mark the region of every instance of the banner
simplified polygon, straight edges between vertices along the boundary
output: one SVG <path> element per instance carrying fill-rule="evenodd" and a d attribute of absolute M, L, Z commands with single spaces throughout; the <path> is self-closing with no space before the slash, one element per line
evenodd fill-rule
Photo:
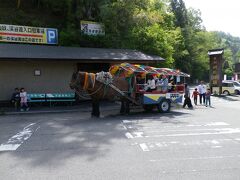
<path fill-rule="evenodd" d="M 25 43 L 44 44 L 57 44 L 58 42 L 58 31 L 57 29 L 49 28 L 34 27 L 26 26 L 20 26 L 12 25 L 0 24 L 0 41 L 5 42 L 10 42 Z"/>
<path fill-rule="evenodd" d="M 95 22 L 89 21 L 80 21 L 81 27 L 81 31 L 83 34 L 90 35 L 105 35 L 105 29 L 103 24 Z"/>

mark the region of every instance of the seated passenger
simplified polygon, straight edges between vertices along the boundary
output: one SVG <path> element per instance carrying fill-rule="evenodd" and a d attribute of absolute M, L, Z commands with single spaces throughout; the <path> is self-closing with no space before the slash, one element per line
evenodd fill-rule
<path fill-rule="evenodd" d="M 144 89 L 145 79 L 140 76 L 142 75 L 137 75 L 136 78 L 136 82 L 138 89 L 139 90 L 143 90 Z"/>
<path fill-rule="evenodd" d="M 154 74 L 153 78 L 155 81 L 156 87 L 159 83 L 159 78 L 155 75 Z"/>
<path fill-rule="evenodd" d="M 175 84 L 173 80 L 172 79 L 168 85 L 168 91 L 171 92 L 175 90 Z"/>
<path fill-rule="evenodd" d="M 153 92 L 151 91 L 156 90 L 156 86 L 155 81 L 152 75 L 150 75 L 148 81 L 147 80 L 146 92 Z"/>
<path fill-rule="evenodd" d="M 158 84 L 161 90 L 161 91 L 166 92 L 167 92 L 168 88 L 168 79 L 166 75 L 163 75 L 159 82 L 159 84 Z"/>

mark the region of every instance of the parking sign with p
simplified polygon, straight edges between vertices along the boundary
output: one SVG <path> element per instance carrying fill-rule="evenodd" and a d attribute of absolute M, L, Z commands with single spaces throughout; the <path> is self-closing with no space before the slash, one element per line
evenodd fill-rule
<path fill-rule="evenodd" d="M 47 32 L 47 43 L 50 44 L 57 44 L 58 42 L 58 33 L 57 29 L 49 29 L 48 27 Z"/>

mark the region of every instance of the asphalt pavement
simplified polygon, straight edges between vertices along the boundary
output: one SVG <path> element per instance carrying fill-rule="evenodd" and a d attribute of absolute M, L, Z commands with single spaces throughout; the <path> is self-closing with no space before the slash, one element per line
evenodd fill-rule
<path fill-rule="evenodd" d="M 36 113 L 28 114 L 34 111 L 33 107 L 29 112 L 0 116 L 0 179 L 7 180 L 79 180 L 103 180 L 107 179 L 122 180 L 156 180 L 160 179 L 167 180 L 233 180 L 240 179 L 240 156 L 239 152 L 240 146 L 240 124 L 239 119 L 240 113 L 240 96 L 231 96 L 227 97 L 212 97 L 212 109 L 199 104 L 192 109 L 174 107 L 170 113 L 161 114 L 156 111 L 149 113 L 144 113 L 142 109 L 131 111 L 130 115 L 119 115 L 119 104 L 105 103 L 100 104 L 102 114 L 101 118 L 90 118 L 91 103 L 70 107 L 68 112 L 59 113 L 63 107 L 57 106 L 49 113 L 43 113 L 46 109 L 36 109 Z"/>
<path fill-rule="evenodd" d="M 0 108 L 0 114 L 5 115 L 13 115 L 28 114 L 32 114 L 51 113 L 55 113 L 74 112 L 91 112 L 92 108 L 92 106 L 91 101 L 83 101 L 75 105 L 58 105 L 58 104 L 54 106 L 45 105 L 33 104 L 28 111 L 20 111 L 20 109 L 17 109 L 17 110 L 13 107 L 4 107 Z M 117 102 L 102 101 L 101 103 L 100 101 L 100 110 L 104 110 L 119 109 L 120 107 L 119 103 Z"/>

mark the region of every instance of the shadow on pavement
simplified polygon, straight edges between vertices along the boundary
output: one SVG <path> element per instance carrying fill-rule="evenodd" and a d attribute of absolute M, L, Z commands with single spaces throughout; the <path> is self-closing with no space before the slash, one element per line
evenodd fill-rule
<path fill-rule="evenodd" d="M 191 116 L 190 113 L 180 112 L 172 110 L 172 112 L 163 114 L 156 112 L 146 113 L 141 110 L 133 112 L 128 115 L 120 115 L 118 108 L 112 110 L 106 109 L 102 109 L 102 118 L 90 118 L 90 111 L 84 111 L 68 113 L 53 113 L 33 114 L 31 115 L 27 114 L 20 116 L 16 115 L 12 115 L 11 118 L 17 120 L 14 122 L 21 124 L 21 126 L 32 123 L 36 123 L 37 128 L 30 138 L 21 145 L 16 151 L 6 152 L 1 152 L 0 155 L 6 154 L 15 156 L 15 161 L 33 167 L 46 166 L 51 167 L 63 166 L 66 161 L 70 161 L 76 157 L 87 161 L 95 161 L 100 159 L 110 153 L 115 143 L 121 142 L 121 140 L 126 140 L 125 133 L 126 132 L 122 125 L 124 120 L 143 122 L 143 121 L 156 122 L 164 124 L 187 124 L 183 120 L 182 116 Z M 7 121 L 7 116 L 5 118 Z"/>
<path fill-rule="evenodd" d="M 238 95 L 233 95 L 229 96 L 225 95 L 216 95 L 212 96 L 214 97 L 225 100 L 232 101 L 239 101 L 240 100 Z"/>

